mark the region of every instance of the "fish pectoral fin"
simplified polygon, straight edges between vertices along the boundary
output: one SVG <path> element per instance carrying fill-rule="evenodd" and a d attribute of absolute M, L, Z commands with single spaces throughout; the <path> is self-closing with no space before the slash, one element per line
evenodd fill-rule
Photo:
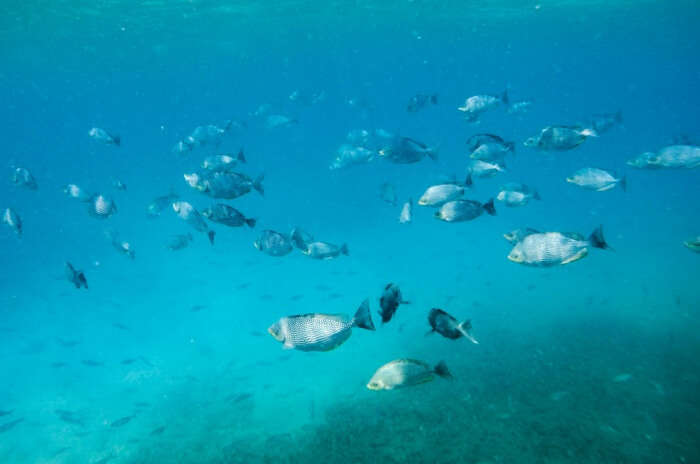
<path fill-rule="evenodd" d="M 610 184 L 612 185 L 605 186 L 598 189 L 597 191 L 600 192 L 606 191 L 611 189 L 615 187 L 615 184 Z"/>
<path fill-rule="evenodd" d="M 587 248 L 584 248 L 572 256 L 562 261 L 562 265 L 571 263 L 581 259 L 587 256 L 588 252 Z"/>
<path fill-rule="evenodd" d="M 286 341 L 285 342 L 282 346 L 283 346 L 283 349 L 288 350 L 293 349 L 294 347 L 292 344 Z"/>

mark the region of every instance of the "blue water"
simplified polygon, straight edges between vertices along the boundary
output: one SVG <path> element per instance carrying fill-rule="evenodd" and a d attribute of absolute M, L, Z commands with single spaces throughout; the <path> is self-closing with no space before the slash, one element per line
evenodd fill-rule
<path fill-rule="evenodd" d="M 417 0 L 385 2 L 56 2 L 51 6 L 35 1 L 3 5 L 0 17 L 0 108 L 1 157 L 0 208 L 12 207 L 24 221 L 21 239 L 7 226 L 0 227 L 0 412 L 0 463 L 322 462 L 615 463 L 700 462 L 699 257 L 682 243 L 700 234 L 698 170 L 634 170 L 625 161 L 686 136 L 699 143 L 700 73 L 697 24 L 700 8 L 692 2 L 434 2 Z M 466 138 L 486 131 L 516 142 L 516 154 L 507 158 L 508 172 L 491 179 L 477 179 L 465 197 L 486 202 L 508 181 L 535 186 L 543 199 L 515 209 L 496 203 L 497 214 L 454 225 L 433 219 L 434 210 L 414 205 L 412 224 L 398 224 L 400 205 L 451 174 L 463 178 L 467 168 Z M 227 203 L 259 221 L 254 229 L 209 225 L 217 234 L 215 246 L 168 210 L 154 220 L 146 216 L 147 204 L 172 190 L 201 210 L 216 201 L 185 185 L 182 174 L 196 170 L 205 157 L 243 147 L 248 161 L 241 169 L 253 177 L 264 172 L 265 195 L 250 193 Z M 285 351 L 265 330 L 280 317 L 311 312 L 351 314 L 368 297 L 377 331 L 354 330 L 348 342 L 330 352 Z M 522 266 L 505 259 L 511 248 L 501 234 L 520 227 L 588 234 L 601 223 L 612 250 L 594 250 L 576 263 L 544 269 Z M 439 160 L 398 166 L 378 159 L 366 165 L 329 170 L 337 150 L 351 129 L 382 129 L 439 147 Z M 621 110 L 624 123 L 568 152 L 546 154 L 524 147 L 522 142 L 548 125 L 585 123 L 593 114 Z M 287 232 L 299 225 L 320 240 L 347 245 L 351 254 L 326 261 L 313 260 L 297 251 L 283 257 L 266 256 L 252 245 L 264 228 Z M 455 377 L 392 391 L 369 391 L 366 382 L 380 366 L 399 357 L 446 363 Z M 471 95 L 499 93 L 507 88 L 512 100 L 532 100 L 531 111 L 515 116 L 498 107 L 470 125 L 456 109 Z M 434 306 L 471 321 L 480 345 L 426 334 L 428 311 Z M 565 182 L 567 176 L 588 165 L 627 174 L 628 189 L 594 193 Z M 244 120 L 246 128 L 229 130 L 218 147 L 200 147 L 181 157 L 170 150 L 197 126 Z M 105 221 L 88 216 L 86 205 L 63 195 L 67 182 L 114 197 L 119 211 Z M 389 281 L 399 284 L 407 301 L 384 326 L 377 313 L 382 289 Z M 263 104 L 299 123 L 271 129 L 254 112 Z M 37 192 L 11 184 L 11 166 L 28 167 L 38 182 Z M 134 245 L 134 261 L 116 252 L 104 234 L 109 228 Z M 85 272 L 90 290 L 77 290 L 64 276 L 65 260 Z M 438 104 L 411 114 L 405 108 L 412 95 L 438 93 Z M 106 145 L 87 137 L 93 126 L 121 135 L 121 147 Z M 170 236 L 189 232 L 195 239 L 186 250 L 166 249 Z M 378 197 L 381 184 L 395 185 L 399 204 L 393 207 Z M 324 100 L 309 106 L 289 99 L 295 90 L 306 96 L 324 91 Z M 128 186 L 125 192 L 111 186 L 117 178 Z"/>

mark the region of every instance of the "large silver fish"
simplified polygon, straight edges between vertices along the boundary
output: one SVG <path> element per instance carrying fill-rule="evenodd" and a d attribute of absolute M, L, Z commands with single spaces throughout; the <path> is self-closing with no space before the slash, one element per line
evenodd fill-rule
<path fill-rule="evenodd" d="M 493 203 L 493 199 L 491 199 L 483 204 L 477 201 L 471 200 L 457 200 L 446 203 L 435 213 L 435 217 L 446 222 L 459 222 L 472 220 L 480 216 L 485 212 L 493 216 L 497 215 Z"/>
<path fill-rule="evenodd" d="M 10 208 L 6 208 L 3 214 L 2 222 L 12 229 L 18 237 L 22 237 L 22 221 L 20 217 L 14 210 Z"/>
<path fill-rule="evenodd" d="M 367 388 L 374 391 L 387 390 L 391 390 L 420 384 L 432 381 L 436 375 L 448 379 L 452 377 L 445 363 L 442 361 L 433 367 L 422 361 L 410 359 L 399 359 L 390 362 L 382 366 L 376 371 L 367 384 Z"/>
<path fill-rule="evenodd" d="M 185 201 L 172 202 L 173 211 L 188 224 L 196 230 L 201 232 L 205 232 L 207 235 L 211 244 L 214 245 L 215 231 L 210 230 L 202 215 L 189 203 Z"/>
<path fill-rule="evenodd" d="M 573 149 L 580 145 L 589 137 L 596 137 L 597 135 L 593 129 L 574 126 L 548 126 L 541 130 L 540 134 L 536 136 L 528 138 L 524 143 L 525 146 L 544 151 L 564 151 Z"/>
<path fill-rule="evenodd" d="M 277 341 L 282 342 L 285 349 L 297 349 L 303 351 L 329 351 L 341 345 L 351 336 L 353 326 L 370 330 L 375 330 L 371 317 L 368 300 L 365 300 L 360 306 L 352 319 L 345 315 L 331 314 L 322 314 L 314 313 L 284 317 L 269 327 L 268 331 Z"/>
<path fill-rule="evenodd" d="M 114 201 L 110 197 L 100 194 L 95 194 L 90 198 L 88 211 L 91 216 L 101 219 L 105 219 L 111 216 L 117 212 L 117 207 Z"/>
<path fill-rule="evenodd" d="M 514 262 L 526 265 L 546 267 L 571 263 L 586 257 L 590 247 L 605 249 L 609 248 L 604 238 L 601 226 L 594 230 L 588 239 L 583 239 L 575 234 L 556 232 L 533 233 L 525 236 L 521 241 L 517 242 L 509 254 L 508 259 Z"/>
<path fill-rule="evenodd" d="M 465 114 L 465 119 L 469 122 L 477 122 L 481 114 L 502 104 L 508 105 L 509 101 L 507 90 L 499 96 L 489 95 L 475 95 L 467 98 L 463 106 L 456 108 Z"/>
<path fill-rule="evenodd" d="M 16 185 L 25 187 L 31 190 L 38 190 L 38 185 L 34 177 L 28 169 L 20 167 L 14 167 L 12 175 L 12 182 Z"/>
<path fill-rule="evenodd" d="M 683 168 L 690 169 L 700 167 L 700 147 L 689 145 L 673 145 L 661 149 L 657 153 L 647 152 L 640 155 L 636 158 L 628 161 L 627 164 L 634 167 L 644 169 L 677 168 Z"/>
<path fill-rule="evenodd" d="M 611 173 L 602 169 L 589 167 L 580 169 L 571 176 L 566 179 L 568 182 L 590 190 L 594 190 L 600 192 L 609 190 L 613 188 L 617 185 L 621 187 L 623 191 L 626 191 L 626 176 L 619 178 Z"/>

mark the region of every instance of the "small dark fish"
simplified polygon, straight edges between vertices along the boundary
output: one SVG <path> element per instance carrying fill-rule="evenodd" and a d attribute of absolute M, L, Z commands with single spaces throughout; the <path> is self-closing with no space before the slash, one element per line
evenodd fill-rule
<path fill-rule="evenodd" d="M 195 305 L 191 307 L 190 311 L 193 312 L 198 312 L 209 307 L 206 305 Z"/>
<path fill-rule="evenodd" d="M 429 314 L 428 319 L 432 329 L 425 335 L 436 332 L 445 337 L 451 339 L 456 339 L 464 337 L 471 341 L 473 343 L 478 344 L 478 341 L 470 334 L 471 326 L 471 320 L 466 320 L 461 323 L 455 318 L 446 312 L 437 308 L 432 308 Z"/>
<path fill-rule="evenodd" d="M 72 348 L 76 346 L 82 342 L 75 340 L 66 340 L 62 339 L 59 337 L 57 337 L 57 343 L 63 347 L 68 348 Z"/>
<path fill-rule="evenodd" d="M 78 290 L 82 287 L 88 290 L 88 284 L 85 276 L 83 271 L 77 270 L 68 262 L 66 262 L 65 270 L 66 276 L 69 282 L 73 283 Z"/>
<path fill-rule="evenodd" d="M 77 414 L 71 411 L 59 409 L 54 411 L 61 421 L 74 425 L 77 425 L 83 427 L 85 426 L 84 419 Z"/>
<path fill-rule="evenodd" d="M 159 426 L 151 431 L 150 434 L 151 436 L 155 436 L 160 435 L 166 430 L 166 426 Z"/>
<path fill-rule="evenodd" d="M 121 427 L 127 424 L 132 420 L 134 416 L 126 416 L 111 422 L 110 427 L 114 428 Z"/>
<path fill-rule="evenodd" d="M 230 402 L 234 403 L 238 403 L 251 398 L 253 397 L 253 394 L 249 393 L 240 393 L 242 394 L 234 395 L 230 400 Z"/>
<path fill-rule="evenodd" d="M 252 330 L 254 331 L 249 331 L 249 334 L 252 336 L 259 337 L 263 337 L 264 335 L 265 334 L 260 331 Z"/>
<path fill-rule="evenodd" d="M 14 412 L 14 408 L 13 410 L 0 410 L 0 417 L 1 417 L 12 414 Z"/>
<path fill-rule="evenodd" d="M 100 367 L 104 366 L 104 363 L 102 362 L 91 360 L 87 359 L 89 360 L 82 360 L 81 363 L 86 366 L 91 367 Z"/>
<path fill-rule="evenodd" d="M 412 97 L 409 101 L 407 107 L 407 112 L 416 112 L 430 105 L 437 105 L 438 101 L 438 94 L 429 95 L 421 94 L 417 94 Z"/>
<path fill-rule="evenodd" d="M 122 366 L 123 365 L 130 365 L 134 363 L 139 359 L 136 358 L 128 358 L 121 361 Z"/>
<path fill-rule="evenodd" d="M 55 368 L 61 368 L 67 366 L 67 363 L 63 362 L 54 362 L 50 364 L 50 367 Z"/>
<path fill-rule="evenodd" d="M 293 301 L 298 301 L 304 298 L 304 295 L 298 294 L 296 295 L 294 295 L 289 299 Z"/>
<path fill-rule="evenodd" d="M 402 299 L 400 288 L 396 285 L 392 283 L 386 285 L 380 300 L 380 309 L 379 313 L 383 323 L 389 322 L 392 318 L 400 304 L 407 304 L 411 303 Z"/>
<path fill-rule="evenodd" d="M 328 299 L 335 299 L 342 298 L 343 295 L 339 293 L 332 293 L 328 295 Z"/>
<path fill-rule="evenodd" d="M 121 330 L 128 331 L 130 330 L 130 328 L 122 324 L 114 322 L 113 324 L 112 322 L 112 326 Z"/>
<path fill-rule="evenodd" d="M 238 210 L 228 205 L 222 203 L 218 203 L 202 211 L 202 215 L 211 221 L 214 222 L 231 227 L 239 227 L 245 225 L 252 228 L 256 226 L 256 219 L 251 218 L 247 218 Z"/>
<path fill-rule="evenodd" d="M 20 418 L 10 422 L 0 425 L 0 433 L 3 433 L 8 431 L 15 427 L 17 424 L 21 423 L 24 419 L 25 418 Z"/>
<path fill-rule="evenodd" d="M 245 282 L 240 284 L 239 284 L 234 288 L 241 290 L 246 289 L 250 287 L 250 282 Z"/>

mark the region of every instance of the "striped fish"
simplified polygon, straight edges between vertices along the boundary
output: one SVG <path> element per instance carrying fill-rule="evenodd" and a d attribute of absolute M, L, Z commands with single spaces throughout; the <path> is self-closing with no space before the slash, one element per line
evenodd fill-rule
<path fill-rule="evenodd" d="M 571 263 L 587 256 L 589 247 L 605 249 L 609 248 L 604 238 L 601 226 L 594 230 L 586 241 L 576 234 L 556 232 L 534 233 L 527 235 L 520 241 L 516 243 L 508 256 L 509 260 L 521 264 L 546 267 Z"/>
<path fill-rule="evenodd" d="M 345 315 L 314 313 L 284 317 L 268 328 L 268 332 L 278 341 L 283 343 L 284 349 L 297 349 L 303 351 L 329 351 L 341 345 L 351 336 L 353 326 L 371 330 L 375 330 L 369 309 L 369 301 L 365 300 L 351 319 Z"/>

